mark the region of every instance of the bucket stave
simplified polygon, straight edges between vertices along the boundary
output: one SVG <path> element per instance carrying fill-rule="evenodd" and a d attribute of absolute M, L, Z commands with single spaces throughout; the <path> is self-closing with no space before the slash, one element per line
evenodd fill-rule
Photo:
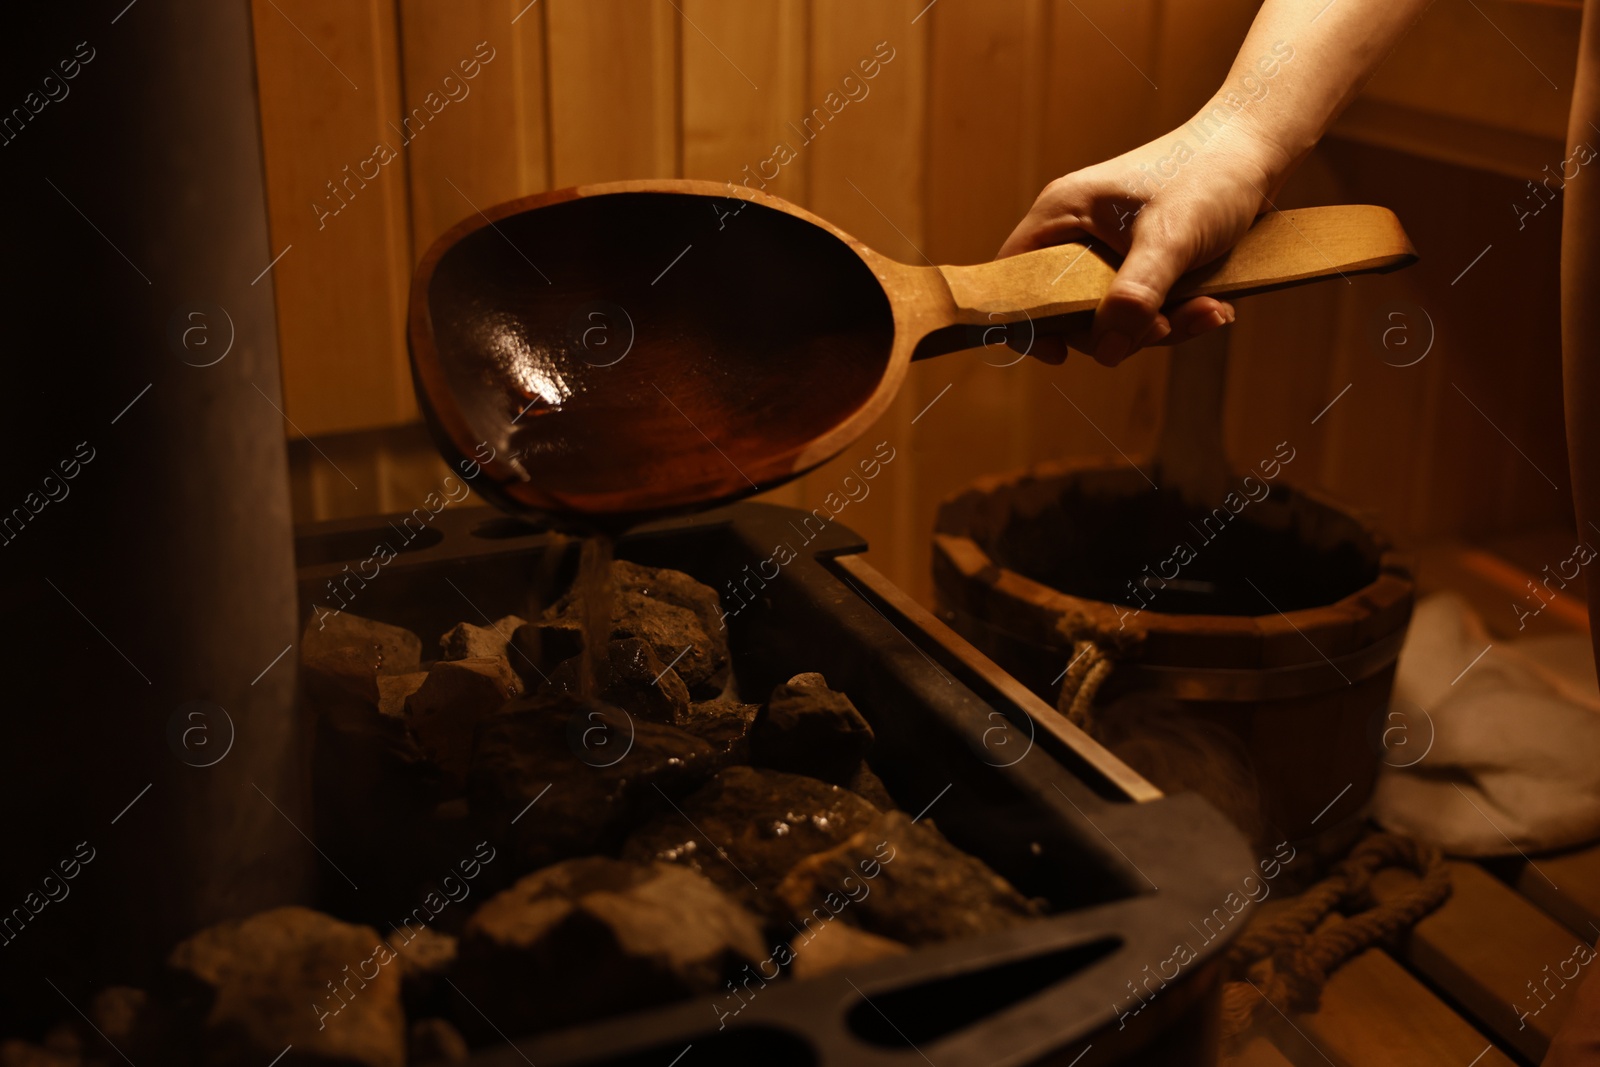
<path fill-rule="evenodd" d="M 1100 728 L 1115 736 L 1117 711 L 1131 700 L 1222 728 L 1243 755 L 1254 783 L 1258 819 L 1245 829 L 1259 840 L 1306 840 L 1349 825 L 1363 809 L 1375 783 L 1395 665 L 1415 596 L 1410 565 L 1371 524 L 1319 494 L 1275 481 L 1246 505 L 1207 512 L 1186 504 L 1176 492 L 1152 489 L 1150 466 L 1097 460 L 1045 463 L 1016 474 L 979 479 L 941 504 L 935 524 L 933 569 L 939 606 L 950 625 L 1043 698 L 1056 703 L 1067 667 L 1088 641 L 1114 664 L 1095 698 Z M 1161 785 L 1159 768 L 1148 769 L 1123 756 Z"/>

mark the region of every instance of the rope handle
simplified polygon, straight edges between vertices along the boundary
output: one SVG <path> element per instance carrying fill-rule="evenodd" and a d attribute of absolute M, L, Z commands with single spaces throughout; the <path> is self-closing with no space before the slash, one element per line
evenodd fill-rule
<path fill-rule="evenodd" d="M 1449 870 L 1438 847 L 1398 834 L 1382 832 L 1367 836 L 1319 882 L 1269 919 L 1253 921 L 1230 947 L 1223 963 L 1230 978 L 1223 988 L 1222 1035 L 1225 1041 L 1246 1031 L 1261 1003 L 1272 1003 L 1282 1012 L 1316 1010 L 1329 975 L 1345 962 L 1374 945 L 1392 943 L 1448 898 L 1452 890 Z M 1098 734 L 1093 702 L 1115 661 L 1097 641 L 1081 637 L 1073 642 L 1073 655 L 1064 673 L 1056 708 L 1091 737 Z M 1418 883 L 1380 903 L 1373 899 L 1370 886 L 1377 871 L 1393 867 L 1409 869 L 1419 876 Z M 1336 911 L 1347 917 L 1318 929 Z"/>
<path fill-rule="evenodd" d="M 1073 656 L 1064 672 L 1056 709 L 1091 736 L 1095 736 L 1097 724 L 1094 719 L 1093 704 L 1097 692 L 1111 672 L 1114 662 L 1104 649 L 1093 640 L 1079 639 L 1074 642 Z"/>
<path fill-rule="evenodd" d="M 1345 962 L 1374 945 L 1392 943 L 1451 896 L 1450 872 L 1438 847 L 1394 833 L 1374 833 L 1363 840 L 1322 880 L 1269 920 L 1255 920 L 1228 949 L 1224 964 L 1233 979 L 1224 986 L 1222 1030 L 1225 1041 L 1246 1031 L 1261 1004 L 1268 1001 L 1283 1012 L 1316 1010 L 1329 975 Z M 1405 867 L 1420 876 L 1417 884 L 1383 902 L 1373 901 L 1370 884 L 1379 869 Z M 1340 922 L 1316 929 L 1335 910 L 1361 908 Z M 1259 984 L 1251 977 L 1251 970 L 1263 971 Z"/>

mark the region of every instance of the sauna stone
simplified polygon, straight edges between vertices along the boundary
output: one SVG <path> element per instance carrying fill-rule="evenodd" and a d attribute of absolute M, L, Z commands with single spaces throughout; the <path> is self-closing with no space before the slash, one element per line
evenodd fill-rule
<path fill-rule="evenodd" d="M 796 864 L 810 855 L 837 846 L 873 821 L 879 812 L 865 800 L 836 785 L 793 774 L 738 766 L 723 770 L 707 784 L 679 803 L 680 810 L 664 810 L 635 832 L 623 846 L 622 857 L 640 862 L 658 861 L 682 865 L 699 872 L 754 911 L 770 916 L 776 913 L 773 890 Z"/>
<path fill-rule="evenodd" d="M 403 1001 L 409 1007 L 425 1003 L 440 991 L 458 956 L 458 942 L 456 938 L 427 927 L 407 927 L 404 931 L 396 930 L 385 941 L 396 953 L 401 976 Z"/>
<path fill-rule="evenodd" d="M 419 685 L 426 675 L 419 672 L 396 675 L 377 675 L 371 660 L 361 648 L 344 647 L 306 653 L 302 662 L 302 678 L 307 707 L 336 731 L 397 758 L 404 763 L 414 763 L 422 756 L 409 730 L 403 707 L 405 697 L 398 695 Z"/>
<path fill-rule="evenodd" d="M 690 703 L 687 687 L 675 671 L 663 664 L 649 644 L 637 637 L 610 642 L 597 666 L 599 697 L 606 703 L 650 721 L 681 725 Z M 561 664 L 549 677 L 547 692 L 579 696 L 581 673 L 581 657 L 574 657 Z"/>
<path fill-rule="evenodd" d="M 323 652 L 346 647 L 358 648 L 379 674 L 402 674 L 421 670 L 421 639 L 408 630 L 343 612 L 338 613 L 324 612 L 319 615 L 314 613 L 303 633 L 300 647 L 303 660 Z"/>
<path fill-rule="evenodd" d="M 581 629 L 575 617 L 568 619 L 530 622 L 518 627 L 513 633 L 508 646 L 508 656 L 513 666 L 522 676 L 529 691 L 536 691 L 542 684 L 547 684 L 550 675 L 562 662 L 581 655 L 583 641 Z"/>
<path fill-rule="evenodd" d="M 419 689 L 428 676 L 428 672 L 420 671 L 397 675 L 379 675 L 377 679 L 378 697 L 378 712 L 387 719 L 398 719 L 404 722 L 405 712 L 405 703 L 410 696 Z"/>
<path fill-rule="evenodd" d="M 516 615 L 509 615 L 496 620 L 485 628 L 465 622 L 459 623 L 440 637 L 441 659 L 452 660 L 491 657 L 511 657 L 516 653 L 508 651 L 509 641 L 517 629 L 528 621 Z"/>
<path fill-rule="evenodd" d="M 406 701 L 406 716 L 412 732 L 429 758 L 452 780 L 464 781 L 470 758 L 475 727 L 516 695 L 521 683 L 503 656 L 439 661 L 430 669 L 424 682 Z"/>
<path fill-rule="evenodd" d="M 741 703 L 733 699 L 720 698 L 713 700 L 690 704 L 677 723 L 680 727 L 710 743 L 727 764 L 749 763 L 749 733 L 760 709 L 759 705 Z"/>
<path fill-rule="evenodd" d="M 172 1010 L 164 998 L 151 995 L 142 989 L 126 986 L 111 986 L 98 991 L 88 1002 L 84 1022 L 73 1021 L 74 1037 L 88 1052 L 86 1062 L 94 1067 L 109 1067 L 124 1060 L 105 1045 L 108 1041 L 135 1063 L 193 1062 L 178 1053 L 179 1046 L 193 1043 L 174 1041 Z M 69 1046 L 59 1038 L 67 1036 L 60 1027 L 44 1040 L 45 1048 L 64 1053 Z M 13 1061 L 0 1054 L 0 1067 L 10 1067 Z M 23 1058 L 15 1063 L 34 1063 Z"/>
<path fill-rule="evenodd" d="M 380 936 L 370 927 L 348 924 L 304 907 L 282 907 L 205 929 L 179 944 L 168 957 L 168 968 L 183 991 L 184 1006 L 196 1015 L 197 1035 L 188 1045 L 199 1049 L 199 1063 L 206 1067 L 247 1063 L 269 1064 L 288 1045 L 293 1045 L 297 1063 L 368 1067 L 404 1067 L 406 1042 L 399 967 L 373 960 Z M 364 965 L 371 978 L 360 975 Z"/>
<path fill-rule="evenodd" d="M 636 864 L 603 857 L 569 860 L 525 877 L 481 906 L 463 932 L 457 980 L 466 997 L 508 1034 L 544 1030 L 718 990 L 739 969 L 768 957 L 759 921 L 708 880 L 685 868 L 663 864 Z M 462 1024 L 481 1031 L 482 1019 L 468 1007 L 459 1014 Z"/>
<path fill-rule="evenodd" d="M 846 788 L 862 797 L 882 811 L 892 811 L 899 807 L 883 782 L 863 759 L 844 783 Z"/>
<path fill-rule="evenodd" d="M 444 1018 L 424 1018 L 412 1024 L 408 1047 L 410 1064 L 466 1063 L 470 1056 L 469 1047 L 460 1032 Z"/>
<path fill-rule="evenodd" d="M 693 694 L 703 699 L 719 694 L 727 675 L 729 660 L 725 629 L 721 626 L 721 607 L 715 591 L 681 572 L 640 566 L 621 560 L 612 565 L 613 596 L 611 638 L 639 638 L 648 643 L 664 664 L 671 664 Z M 576 630 L 579 616 L 575 596 L 570 591 L 543 614 L 540 640 L 568 640 L 549 631 L 554 626 Z"/>
<path fill-rule="evenodd" d="M 473 816 L 500 824 L 497 840 L 507 840 L 523 869 L 614 847 L 635 820 L 696 788 L 722 766 L 711 744 L 675 727 L 633 718 L 618 710 L 596 709 L 561 695 L 521 698 L 488 721 L 479 733 L 467 784 Z"/>
<path fill-rule="evenodd" d="M 847 697 L 822 685 L 784 683 L 775 688 L 756 719 L 751 732 L 751 757 L 758 765 L 838 782 L 848 781 L 871 748 L 874 738 L 872 728 Z"/>
<path fill-rule="evenodd" d="M 112 986 L 101 990 L 92 998 L 89 1015 L 94 1027 L 115 1045 L 125 1048 L 138 1044 L 141 1029 L 148 1025 L 151 1012 L 150 998 L 144 990 L 126 986 Z"/>
<path fill-rule="evenodd" d="M 0 1043 L 0 1067 L 81 1067 L 83 1061 L 77 1051 L 35 1045 L 25 1041 L 12 1039 Z"/>
<path fill-rule="evenodd" d="M 1040 916 L 1037 907 L 981 861 L 961 851 L 930 826 L 915 823 L 901 811 L 880 815 L 838 846 L 803 859 L 790 870 L 775 892 L 798 922 L 846 923 L 915 947 L 1007 929 Z"/>

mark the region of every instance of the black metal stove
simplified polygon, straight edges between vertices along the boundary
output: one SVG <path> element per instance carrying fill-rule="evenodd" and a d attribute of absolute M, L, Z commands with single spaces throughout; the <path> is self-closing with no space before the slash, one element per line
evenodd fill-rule
<path fill-rule="evenodd" d="M 872 766 L 907 813 L 930 809 L 942 833 L 1028 894 L 1049 901 L 1050 917 L 1008 932 L 941 945 L 808 980 L 775 982 L 721 1028 L 711 997 L 609 1019 L 477 1054 L 478 1067 L 760 1064 L 841 1067 L 933 1062 L 940 1067 L 1214 1062 L 1219 951 L 1239 924 L 1219 935 L 1206 922 L 1254 869 L 1241 837 L 1198 796 L 1163 796 L 882 577 L 862 556 L 865 544 L 837 523 L 818 530 L 806 512 L 748 503 L 640 529 L 618 542 L 618 558 L 684 571 L 723 594 L 731 640 L 739 687 L 755 700 L 792 674 L 818 670 L 861 709 L 877 734 Z M 351 611 L 429 636 L 460 621 L 524 611 L 532 583 L 550 572 L 552 546 L 573 546 L 486 508 L 445 510 L 364 588 Z M 300 590 L 305 617 L 328 579 L 395 536 L 386 516 L 303 527 L 299 532 Z M 782 567 L 770 562 L 781 544 L 797 556 Z"/>

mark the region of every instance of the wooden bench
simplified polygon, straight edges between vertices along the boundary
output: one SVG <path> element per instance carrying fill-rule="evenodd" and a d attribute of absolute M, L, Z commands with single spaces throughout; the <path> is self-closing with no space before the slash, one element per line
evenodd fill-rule
<path fill-rule="evenodd" d="M 1554 854 L 1482 862 L 1451 861 L 1454 894 L 1393 950 L 1371 949 L 1349 962 L 1329 979 L 1317 1011 L 1286 1016 L 1263 1005 L 1238 1049 L 1223 1056 L 1224 1067 L 1366 1067 L 1391 1064 L 1413 1067 L 1498 1067 L 1538 1063 L 1571 1005 L 1579 978 L 1563 983 L 1558 972 L 1580 944 L 1591 945 L 1600 937 L 1600 845 Z M 1556 532 L 1492 546 L 1441 545 L 1418 554 L 1419 595 L 1450 588 L 1472 601 L 1496 636 L 1509 637 L 1507 605 L 1539 567 L 1538 560 L 1571 545 L 1571 536 Z M 1574 587 L 1560 610 L 1540 613 L 1539 633 L 1585 629 L 1583 590 Z M 1384 871 L 1373 882 L 1378 897 L 1401 890 L 1414 876 L 1402 871 Z"/>

